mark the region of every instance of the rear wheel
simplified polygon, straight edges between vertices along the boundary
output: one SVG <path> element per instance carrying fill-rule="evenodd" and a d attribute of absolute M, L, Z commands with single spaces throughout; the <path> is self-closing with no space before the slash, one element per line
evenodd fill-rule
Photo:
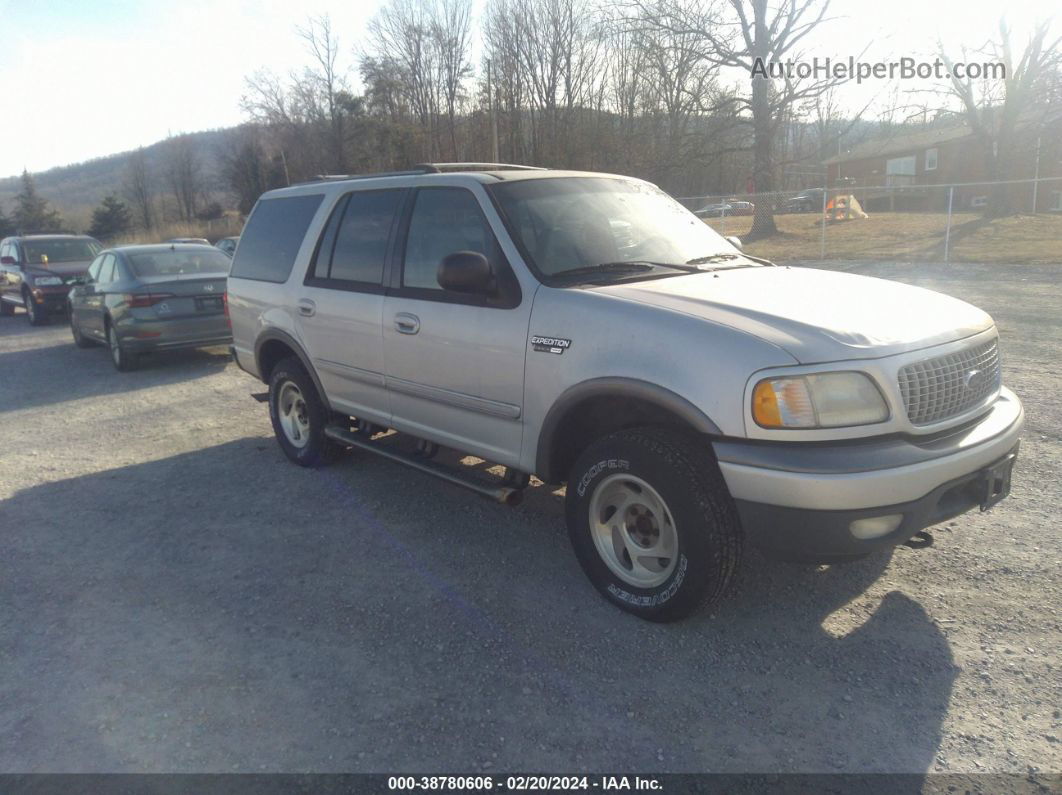
<path fill-rule="evenodd" d="M 78 348 L 86 348 L 93 347 L 93 342 L 83 335 L 77 322 L 72 308 L 69 308 L 68 313 L 73 340 Z"/>
<path fill-rule="evenodd" d="M 667 621 L 681 618 L 721 598 L 730 584 L 740 556 L 742 537 L 735 507 L 707 443 L 664 428 L 641 428 L 614 433 L 593 443 L 578 459 L 568 480 L 566 503 L 568 528 L 574 550 L 588 578 L 607 599 L 628 612 L 650 620 Z"/>
<path fill-rule="evenodd" d="M 314 467 L 329 463 L 342 451 L 342 447 L 326 437 L 323 433 L 331 415 L 311 379 L 299 360 L 294 357 L 282 359 L 274 368 L 270 376 L 269 403 L 271 420 L 277 440 L 287 457 L 301 466 Z"/>
<path fill-rule="evenodd" d="M 28 322 L 34 326 L 39 326 L 44 324 L 47 318 L 42 308 L 37 305 L 28 291 L 23 293 L 24 306 L 26 310 Z"/>
<path fill-rule="evenodd" d="M 113 324 L 108 320 L 106 327 L 106 333 L 108 345 L 110 351 L 112 362 L 117 370 L 123 372 L 132 370 L 136 368 L 138 362 L 138 358 L 136 354 L 130 352 L 122 346 L 117 333 L 114 328 Z"/>

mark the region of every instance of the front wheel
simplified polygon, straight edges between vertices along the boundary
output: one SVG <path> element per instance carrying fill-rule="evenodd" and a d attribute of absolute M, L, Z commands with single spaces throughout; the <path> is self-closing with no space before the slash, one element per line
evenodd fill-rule
<path fill-rule="evenodd" d="M 46 316 L 44 310 L 37 306 L 30 293 L 26 292 L 24 295 L 24 305 L 26 310 L 28 323 L 33 326 L 38 326 L 43 325 L 46 321 Z"/>
<path fill-rule="evenodd" d="M 591 582 L 610 601 L 628 612 L 653 621 L 677 620 L 723 597 L 732 580 L 741 552 L 742 534 L 734 505 L 707 442 L 664 428 L 640 428 L 613 433 L 590 445 L 575 463 L 567 486 L 566 507 L 568 529 L 575 553 Z"/>
<path fill-rule="evenodd" d="M 271 372 L 269 395 L 270 417 L 277 440 L 286 456 L 295 463 L 307 467 L 314 467 L 331 462 L 343 449 L 324 435 L 324 429 L 331 414 L 321 399 L 312 380 L 297 358 L 289 357 L 278 363 Z"/>

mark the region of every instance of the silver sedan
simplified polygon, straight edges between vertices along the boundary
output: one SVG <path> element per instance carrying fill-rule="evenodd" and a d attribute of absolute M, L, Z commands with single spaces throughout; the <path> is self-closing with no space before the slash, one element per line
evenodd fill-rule
<path fill-rule="evenodd" d="M 83 348 L 102 343 L 109 347 L 115 368 L 123 371 L 135 368 L 140 354 L 150 351 L 229 344 L 231 336 L 225 299 L 226 281 L 231 260 L 213 246 L 190 244 L 162 244 L 120 247 L 102 251 L 90 265 L 85 282 L 72 289 L 69 296 L 71 329 L 75 343 Z"/>

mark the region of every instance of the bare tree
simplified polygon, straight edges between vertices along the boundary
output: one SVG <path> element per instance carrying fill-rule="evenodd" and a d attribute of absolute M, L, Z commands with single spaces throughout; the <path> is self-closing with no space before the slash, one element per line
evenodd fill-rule
<path fill-rule="evenodd" d="M 740 68 L 749 75 L 749 93 L 739 98 L 740 106 L 750 113 L 753 136 L 752 180 L 756 191 L 766 192 L 773 189 L 777 162 L 774 155 L 775 139 L 793 106 L 819 96 L 845 79 L 833 76 L 802 78 L 787 68 L 787 62 L 796 62 L 802 58 L 801 44 L 809 34 L 825 21 L 831 0 L 726 0 L 718 7 L 709 0 L 665 0 L 653 5 L 649 0 L 631 0 L 652 26 L 675 33 L 692 35 L 701 39 L 700 54 L 705 60 L 722 67 Z M 759 202 L 750 234 L 751 239 L 773 234 L 777 231 L 769 202 Z"/>
<path fill-rule="evenodd" d="M 123 193 L 130 203 L 137 223 L 144 231 L 149 231 L 155 228 L 156 220 L 154 202 L 154 193 L 151 186 L 151 179 L 143 149 L 139 147 L 131 156 L 127 167 L 123 187 Z"/>
<path fill-rule="evenodd" d="M 1003 80 L 960 78 L 953 63 L 940 46 L 941 56 L 952 75 L 947 91 L 961 102 L 964 119 L 981 145 L 988 178 L 996 182 L 1013 177 L 1019 128 L 1024 124 L 1036 129 L 1050 106 L 1037 100 L 1057 92 L 1057 85 L 1051 86 L 1057 80 L 1062 62 L 1062 37 L 1051 38 L 1049 22 L 1038 23 L 1020 55 L 1013 50 L 1010 28 L 1001 20 L 999 26 L 999 39 L 988 43 L 978 52 L 1005 66 L 1006 74 Z M 985 212 L 990 218 L 1009 213 L 1009 193 L 1006 185 L 994 185 Z M 966 63 L 972 62 L 971 54 L 964 50 Z"/>
<path fill-rule="evenodd" d="M 167 145 L 167 154 L 166 177 L 171 191 L 176 201 L 179 217 L 184 220 L 193 220 L 196 216 L 196 212 L 202 189 L 202 179 L 200 162 L 190 137 L 186 135 L 180 135 L 170 140 Z"/>
<path fill-rule="evenodd" d="M 297 28 L 298 35 L 304 40 L 306 48 L 313 61 L 313 66 L 305 70 L 302 76 L 295 81 L 295 89 L 301 99 L 306 113 L 326 128 L 331 163 L 328 170 L 343 174 L 349 170 L 346 147 L 347 139 L 347 119 L 352 109 L 352 99 L 346 76 L 347 69 L 337 66 L 339 51 L 339 40 L 333 32 L 329 16 L 325 15 L 310 20 L 306 26 Z"/>

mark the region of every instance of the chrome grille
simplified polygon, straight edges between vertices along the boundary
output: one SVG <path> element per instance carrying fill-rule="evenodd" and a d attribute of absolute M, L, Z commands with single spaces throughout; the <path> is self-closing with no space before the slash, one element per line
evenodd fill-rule
<path fill-rule="evenodd" d="M 981 403 L 1000 388 L 1001 377 L 997 341 L 993 341 L 953 353 L 904 366 L 899 372 L 899 385 L 909 420 L 915 425 L 927 425 L 960 415 Z"/>

